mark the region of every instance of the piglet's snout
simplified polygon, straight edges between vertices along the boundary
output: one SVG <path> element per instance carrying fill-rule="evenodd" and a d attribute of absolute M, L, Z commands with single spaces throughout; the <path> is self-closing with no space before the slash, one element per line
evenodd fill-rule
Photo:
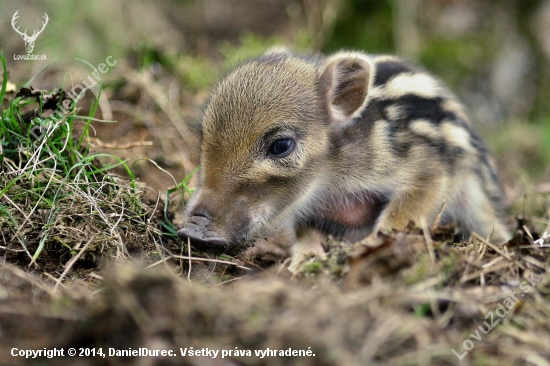
<path fill-rule="evenodd" d="M 192 215 L 189 219 L 185 227 L 184 227 L 178 231 L 178 236 L 186 242 L 189 238 L 193 246 L 202 251 L 213 254 L 221 254 L 225 252 L 229 245 L 227 239 L 218 235 L 217 233 L 210 231 L 211 222 L 209 218 L 201 215 Z"/>

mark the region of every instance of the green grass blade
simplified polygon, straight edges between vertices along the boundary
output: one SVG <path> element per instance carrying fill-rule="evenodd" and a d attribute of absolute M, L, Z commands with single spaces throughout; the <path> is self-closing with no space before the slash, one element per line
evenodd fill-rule
<path fill-rule="evenodd" d="M 8 78 L 7 67 L 3 51 L 0 51 L 0 59 L 2 64 L 3 74 L 2 85 L 0 91 L 0 104 L 4 99 L 5 93 L 6 93 Z"/>

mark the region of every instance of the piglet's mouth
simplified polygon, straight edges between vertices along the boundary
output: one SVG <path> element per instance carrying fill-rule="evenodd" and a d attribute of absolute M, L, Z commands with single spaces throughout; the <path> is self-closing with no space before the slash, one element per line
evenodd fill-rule
<path fill-rule="evenodd" d="M 196 236 L 196 233 L 193 228 L 186 227 L 178 230 L 178 236 L 187 243 L 188 238 L 191 244 L 197 249 L 201 251 L 209 254 L 218 255 L 225 253 L 228 249 L 229 245 L 226 239 L 221 237 L 215 236 L 206 236 L 200 237 Z"/>

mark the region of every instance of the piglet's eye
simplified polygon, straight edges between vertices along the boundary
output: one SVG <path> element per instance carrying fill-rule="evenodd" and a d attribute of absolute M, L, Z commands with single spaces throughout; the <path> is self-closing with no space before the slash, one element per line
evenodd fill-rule
<path fill-rule="evenodd" d="M 275 158 L 283 158 L 287 156 L 295 150 L 296 144 L 294 140 L 290 138 L 279 139 L 274 141 L 271 145 L 268 152 L 268 156 Z"/>

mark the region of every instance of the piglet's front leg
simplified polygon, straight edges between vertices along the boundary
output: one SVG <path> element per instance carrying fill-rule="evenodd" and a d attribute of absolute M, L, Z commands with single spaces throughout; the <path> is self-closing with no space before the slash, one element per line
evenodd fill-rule
<path fill-rule="evenodd" d="M 292 249 L 292 254 L 290 266 L 287 268 L 293 274 L 297 273 L 300 264 L 309 256 L 313 254 L 323 260 L 326 259 L 326 254 L 322 245 L 322 242 L 325 237 L 323 234 L 311 228 L 299 228 L 296 233 L 296 239 Z"/>
<path fill-rule="evenodd" d="M 373 233 L 380 231 L 401 230 L 406 228 L 411 219 L 419 226 L 422 219 L 429 223 L 433 222 L 438 213 L 435 209 L 439 209 L 444 200 L 438 188 L 436 183 L 432 189 L 411 189 L 398 193 L 394 193 L 381 213 L 374 228 Z"/>

